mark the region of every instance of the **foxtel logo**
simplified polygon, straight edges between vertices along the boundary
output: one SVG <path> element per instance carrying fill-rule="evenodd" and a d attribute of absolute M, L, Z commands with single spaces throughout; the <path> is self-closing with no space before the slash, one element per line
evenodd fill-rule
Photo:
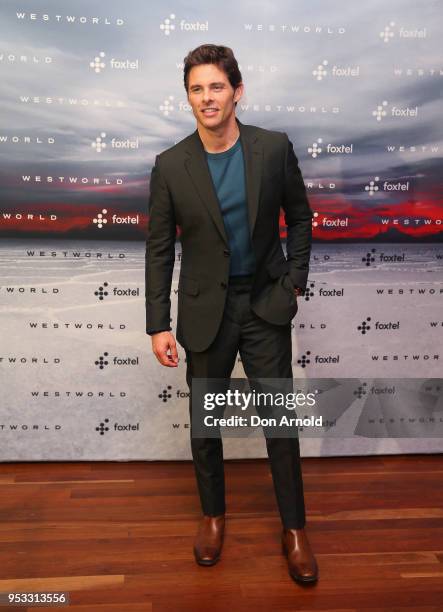
<path fill-rule="evenodd" d="M 414 107 L 403 107 L 391 106 L 390 111 L 390 115 L 393 117 L 406 117 L 404 118 L 417 117 L 418 115 L 418 106 Z M 374 116 L 377 121 L 381 121 L 384 116 L 385 118 L 388 114 L 388 101 L 385 100 L 376 106 L 378 107 L 372 111 L 372 116 Z"/>
<path fill-rule="evenodd" d="M 384 181 L 382 186 L 382 190 L 386 192 L 395 191 L 409 191 L 410 184 L 409 181 L 403 182 L 395 182 Z M 378 176 L 374 176 L 374 180 L 370 180 L 368 184 L 364 187 L 369 196 L 372 196 L 381 189 L 377 183 L 381 180 Z"/>
<path fill-rule="evenodd" d="M 319 213 L 315 211 L 312 218 L 312 227 L 315 228 L 320 226 L 327 227 L 348 227 L 349 221 L 349 217 L 337 218 L 339 217 L 333 219 L 328 217 L 324 215 L 322 218 L 321 223 L 318 221 Z"/>
<path fill-rule="evenodd" d="M 112 138 L 110 142 L 111 148 L 116 149 L 139 149 L 139 138 L 132 139 L 120 139 Z M 101 132 L 99 136 L 92 141 L 91 146 L 95 149 L 97 153 L 101 153 L 107 147 L 106 136 L 106 132 Z"/>
<path fill-rule="evenodd" d="M 353 154 L 353 144 L 348 145 L 342 144 L 336 144 L 328 143 L 325 148 L 326 153 L 331 155 L 338 154 Z M 323 151 L 325 147 L 322 146 L 323 140 L 322 138 L 318 138 L 312 145 L 308 147 L 308 152 L 314 159 L 318 157 Z"/>
<path fill-rule="evenodd" d="M 312 72 L 313 76 L 319 81 L 324 79 L 328 74 L 329 71 L 332 77 L 360 77 L 360 66 L 340 66 L 334 65 L 330 71 L 326 68 L 329 64 L 328 60 L 323 60 Z"/>
<path fill-rule="evenodd" d="M 139 224 L 139 215 L 130 215 L 120 216 L 116 214 L 113 214 L 109 223 L 114 225 L 129 224 Z M 108 224 L 108 219 L 107 215 L 108 213 L 107 209 L 102 209 L 101 213 L 98 213 L 96 218 L 95 216 L 92 221 L 96 225 L 98 229 L 102 229 L 106 225 Z"/>
<path fill-rule="evenodd" d="M 408 30 L 401 26 L 398 31 L 398 35 L 400 38 L 413 39 L 422 39 L 427 37 L 427 31 L 426 27 L 419 29 L 417 28 Z M 391 21 L 383 30 L 379 32 L 379 36 L 386 44 L 396 36 L 396 30 L 394 29 L 396 25 L 394 21 Z"/>
<path fill-rule="evenodd" d="M 116 70 L 139 70 L 139 59 L 133 60 L 126 59 L 124 60 L 118 60 L 112 57 L 109 62 L 110 68 Z M 90 61 L 89 66 L 93 69 L 95 73 L 99 73 L 106 68 L 106 64 L 104 60 L 106 54 L 102 51 L 96 56 L 95 56 L 93 61 Z"/>
<path fill-rule="evenodd" d="M 209 22 L 207 21 L 202 22 L 198 21 L 193 22 L 189 22 L 183 19 L 179 23 L 179 29 L 182 31 L 208 31 L 209 27 Z M 170 36 L 171 33 L 176 30 L 175 20 L 177 16 L 173 13 L 171 13 L 168 18 L 165 18 L 159 27 L 163 32 L 165 36 Z"/>

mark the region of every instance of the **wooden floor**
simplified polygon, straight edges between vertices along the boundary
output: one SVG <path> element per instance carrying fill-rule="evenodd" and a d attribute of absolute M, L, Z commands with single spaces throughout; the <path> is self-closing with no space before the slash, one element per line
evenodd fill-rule
<path fill-rule="evenodd" d="M 320 579 L 316 586 L 302 587 L 290 580 L 280 546 L 280 525 L 267 460 L 226 461 L 227 504 L 228 509 L 223 559 L 214 567 L 197 567 L 192 556 L 192 545 L 200 514 L 191 462 L 68 463 L 28 463 L 0 464 L 0 593 L 12 591 L 70 591 L 70 607 L 0 607 L 1 610 L 75 610 L 81 612 L 215 611 L 231 612 L 327 610 L 331 612 L 396 611 L 422 612 L 443 611 L 443 455 L 303 458 L 305 495 L 308 518 L 307 531 L 319 563 Z"/>

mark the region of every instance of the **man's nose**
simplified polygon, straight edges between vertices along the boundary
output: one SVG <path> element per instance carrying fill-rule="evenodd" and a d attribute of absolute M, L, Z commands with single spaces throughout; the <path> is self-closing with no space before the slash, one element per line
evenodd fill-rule
<path fill-rule="evenodd" d="M 211 93 L 210 89 L 206 89 L 208 90 L 203 90 L 203 101 L 206 103 L 211 100 Z"/>

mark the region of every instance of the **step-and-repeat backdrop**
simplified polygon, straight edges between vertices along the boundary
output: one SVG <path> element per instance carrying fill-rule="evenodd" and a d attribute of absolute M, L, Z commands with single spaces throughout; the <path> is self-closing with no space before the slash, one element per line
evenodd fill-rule
<path fill-rule="evenodd" d="M 441 178 L 442 122 L 441 4 L 435 1 L 379 0 L 364 4 L 340 0 L 299 0 L 203 2 L 199 0 L 169 2 L 65 0 L 3 0 L 0 7 L 0 162 L 0 276 L 1 341 L 0 460 L 190 458 L 188 400 L 183 349 L 179 369 L 162 368 L 151 353 L 151 341 L 144 331 L 144 262 L 150 170 L 156 155 L 196 129 L 183 85 L 183 58 L 190 49 L 207 42 L 232 46 L 241 66 L 246 92 L 237 109 L 240 121 L 289 133 L 298 157 L 314 214 L 314 243 L 308 289 L 293 323 L 293 377 L 330 379 L 331 405 L 337 416 L 328 436 L 301 439 L 303 455 L 357 454 L 442 451 L 442 312 L 443 278 Z M 264 439 L 225 439 L 225 457 L 265 457 Z M 172 321 L 175 326 L 177 282 L 181 253 L 178 239 L 172 295 Z M 342 379 L 348 380 L 346 407 L 331 390 L 342 388 Z M 244 376 L 240 360 L 232 376 Z M 286 239 L 282 217 L 281 238 Z"/>

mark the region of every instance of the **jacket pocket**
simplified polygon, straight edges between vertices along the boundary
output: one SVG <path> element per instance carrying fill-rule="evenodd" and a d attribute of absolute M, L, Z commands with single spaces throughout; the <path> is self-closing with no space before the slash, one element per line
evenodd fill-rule
<path fill-rule="evenodd" d="M 179 277 L 178 291 L 185 293 L 189 295 L 199 295 L 199 282 L 195 279 L 183 275 Z"/>
<path fill-rule="evenodd" d="M 281 259 L 269 263 L 266 265 L 267 271 L 270 277 L 274 279 L 278 278 L 287 272 L 289 272 L 289 262 L 285 259 Z"/>

